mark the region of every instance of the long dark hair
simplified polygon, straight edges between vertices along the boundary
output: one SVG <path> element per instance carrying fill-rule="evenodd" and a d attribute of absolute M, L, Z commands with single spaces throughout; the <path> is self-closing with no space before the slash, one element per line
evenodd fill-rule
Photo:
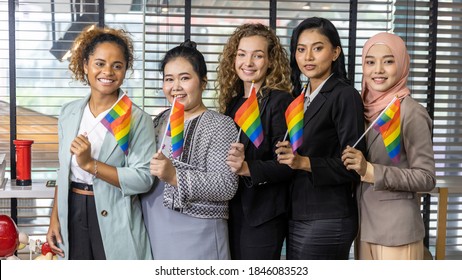
<path fill-rule="evenodd" d="M 350 80 L 347 77 L 345 63 L 345 58 L 341 44 L 340 37 L 336 28 L 330 21 L 324 18 L 312 17 L 304 20 L 295 28 L 292 34 L 290 46 L 290 56 L 291 78 L 293 86 L 293 95 L 297 97 L 300 93 L 302 88 L 301 79 L 301 71 L 298 66 L 295 57 L 299 37 L 302 32 L 308 29 L 317 29 L 322 34 L 327 37 L 334 48 L 340 47 L 340 53 L 338 58 L 332 62 L 332 71 L 335 75 L 346 83 L 351 84 Z"/>

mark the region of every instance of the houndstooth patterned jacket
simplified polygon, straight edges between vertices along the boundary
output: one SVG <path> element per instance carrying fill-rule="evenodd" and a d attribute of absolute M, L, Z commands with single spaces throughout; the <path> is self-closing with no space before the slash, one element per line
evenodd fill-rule
<path fill-rule="evenodd" d="M 228 218 L 228 202 L 236 193 L 238 185 L 238 176 L 233 173 L 225 162 L 231 143 L 236 141 L 237 135 L 237 129 L 232 119 L 216 112 L 208 110 L 193 119 L 185 121 L 184 136 L 184 147 L 180 158 L 171 160 L 176 170 L 178 187 L 165 184 L 163 205 L 168 208 L 197 218 Z M 154 124 L 156 135 L 163 135 L 170 111 L 169 109 L 155 117 Z"/>

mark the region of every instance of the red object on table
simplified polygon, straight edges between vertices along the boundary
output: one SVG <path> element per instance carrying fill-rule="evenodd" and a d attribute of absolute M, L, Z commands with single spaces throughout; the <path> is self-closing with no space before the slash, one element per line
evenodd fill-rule
<path fill-rule="evenodd" d="M 53 253 L 48 243 L 49 242 L 44 242 L 46 243 L 43 243 L 41 247 L 41 251 L 42 255 L 45 255 L 50 252 L 50 254 L 51 252 L 53 256 L 57 254 Z"/>
<path fill-rule="evenodd" d="M 8 257 L 13 255 L 17 249 L 19 242 L 19 235 L 17 227 L 13 220 L 9 216 L 5 215 L 0 215 L 0 257 Z"/>
<path fill-rule="evenodd" d="M 29 186 L 32 184 L 31 179 L 31 145 L 35 142 L 32 140 L 12 140 L 16 148 L 16 185 L 23 186 Z"/>

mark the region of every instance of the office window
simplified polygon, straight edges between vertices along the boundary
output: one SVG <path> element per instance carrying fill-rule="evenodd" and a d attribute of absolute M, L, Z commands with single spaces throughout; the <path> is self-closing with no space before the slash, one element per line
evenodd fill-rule
<path fill-rule="evenodd" d="M 0 72 L 0 153 L 7 154 L 9 155 L 10 124 L 10 110 L 9 87 L 9 49 L 8 42 L 9 44 L 8 21 L 8 6 L 6 1 L 0 2 Z M 9 167 L 9 160 L 8 165 Z"/>
<path fill-rule="evenodd" d="M 53 178 L 57 163 L 57 149 L 56 124 L 61 104 L 88 95 L 88 87 L 70 80 L 67 59 L 61 62 L 57 50 L 62 37 L 69 45 L 78 32 L 74 27 L 97 23 L 98 3 L 82 4 L 78 7 L 60 2 L 52 3 L 33 1 L 16 4 L 16 50 L 15 55 L 17 130 L 17 138 L 33 139 L 33 178 Z M 104 20 L 107 25 L 129 31 L 134 37 L 136 53 L 135 71 L 131 73 L 123 86 L 136 103 L 153 116 L 168 106 L 161 90 L 161 75 L 158 68 L 158 64 L 166 51 L 184 41 L 186 33 L 190 34 L 190 38 L 198 43 L 198 47 L 205 55 L 209 72 L 209 83 L 204 98 L 208 107 L 216 108 L 214 87 L 218 55 L 227 39 L 236 26 L 249 21 L 270 24 L 270 1 L 213 1 L 192 1 L 191 9 L 187 11 L 184 1 L 147 1 L 142 5 L 120 1 L 105 4 Z M 458 12 L 461 7 L 451 1 L 440 1 L 438 28 L 438 55 L 435 101 L 435 150 L 438 163 L 438 174 L 445 175 L 446 180 L 456 180 L 460 177 L 462 150 L 460 143 L 460 101 L 455 94 L 460 88 L 460 79 L 457 70 L 460 60 L 460 36 L 457 32 L 460 28 Z M 417 100 L 426 106 L 427 88 L 427 72 L 429 1 L 411 1 L 416 9 L 407 8 L 408 1 L 358 1 L 355 63 L 355 86 L 360 90 L 361 85 L 360 52 L 366 39 L 379 31 L 393 31 L 403 36 L 411 45 L 410 50 L 413 57 L 413 70 L 410 76 L 410 85 Z M 331 1 L 276 1 L 276 32 L 287 49 L 293 28 L 306 17 L 317 16 L 329 18 L 339 29 L 347 61 L 349 57 L 350 3 L 345 0 Z M 0 152 L 9 154 L 10 80 L 8 41 L 8 1 L 1 1 L 0 12 L 2 16 L 0 22 L 1 45 L 0 88 L 0 111 L 3 117 L 0 121 Z M 186 26 L 187 14 L 191 14 L 190 25 Z"/>
<path fill-rule="evenodd" d="M 438 184 L 442 186 L 460 186 L 462 182 L 462 103 L 460 96 L 462 89 L 462 79 L 460 67 L 462 63 L 462 37 L 461 33 L 462 19 L 462 3 L 458 1 L 438 1 L 438 17 L 436 33 L 436 60 L 434 98 L 434 121 L 433 138 L 438 180 Z M 396 26 L 394 31 L 402 36 L 406 42 L 410 51 L 412 60 L 410 82 L 413 97 L 426 106 L 429 90 L 429 78 L 431 74 L 430 62 L 431 56 L 431 42 L 434 31 L 429 24 L 431 17 L 431 4 L 427 1 L 413 1 L 413 7 L 407 8 L 408 1 L 396 1 Z"/>
<path fill-rule="evenodd" d="M 61 106 L 65 103 L 88 94 L 88 89 L 75 82 L 71 83 L 67 60 L 61 61 L 73 40 L 79 31 L 74 28 L 76 26 L 80 27 L 96 22 L 95 13 L 85 13 L 82 7 L 77 7 L 61 2 L 54 4 L 36 1 L 26 3 L 16 1 L 15 10 L 15 42 L 16 46 L 14 54 L 16 69 L 9 69 L 9 76 L 2 78 L 2 84 L 9 85 L 9 77 L 15 75 L 16 124 L 17 139 L 27 139 L 34 140 L 32 147 L 32 179 L 55 179 L 58 165 L 57 156 L 57 119 Z M 9 103 L 11 88 L 7 86 L 1 96 L 2 107 Z M 6 151 L 9 156 L 9 140 L 4 142 L 4 137 L 2 133 L 0 152 Z M 5 26 L 8 31 L 8 15 L 2 18 L 2 30 Z M 8 1 L 1 1 L 1 10 L 8 10 Z M 8 46 L 8 40 L 2 42 L 1 46 Z M 7 51 L 2 50 L 2 58 Z M 4 130 L 4 123 L 2 118 L 2 131 Z"/>
<path fill-rule="evenodd" d="M 396 4 L 396 23 L 394 31 L 402 36 L 406 42 L 410 51 L 412 60 L 410 82 L 413 97 L 417 99 L 425 106 L 429 103 L 429 111 L 434 108 L 434 118 L 433 139 L 436 165 L 437 185 L 441 187 L 460 188 L 462 184 L 462 102 L 461 98 L 462 86 L 462 78 L 460 65 L 462 64 L 462 1 L 440 1 L 431 3 L 423 0 L 413 1 L 409 8 L 409 1 L 399 0 Z M 446 259 L 457 259 L 462 249 L 461 226 L 462 210 L 460 192 L 456 190 L 456 194 L 449 195 L 446 243 Z M 436 55 L 436 67 L 433 74 L 430 62 L 432 54 Z M 429 22 L 437 15 L 437 28 L 433 29 Z M 436 224 L 431 222 L 430 235 L 435 234 Z M 434 75 L 434 88 L 431 88 L 431 79 Z M 434 103 L 428 102 L 430 97 L 434 97 Z M 427 95 L 435 91 L 433 96 Z M 434 49 L 437 53 L 431 53 Z"/>

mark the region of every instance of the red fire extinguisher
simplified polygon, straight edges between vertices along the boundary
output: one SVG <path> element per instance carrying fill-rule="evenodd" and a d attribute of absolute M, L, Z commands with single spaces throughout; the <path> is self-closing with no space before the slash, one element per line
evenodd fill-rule
<path fill-rule="evenodd" d="M 31 181 L 31 145 L 35 142 L 32 140 L 12 140 L 16 148 L 16 185 L 21 186 L 30 186 L 32 182 Z"/>

